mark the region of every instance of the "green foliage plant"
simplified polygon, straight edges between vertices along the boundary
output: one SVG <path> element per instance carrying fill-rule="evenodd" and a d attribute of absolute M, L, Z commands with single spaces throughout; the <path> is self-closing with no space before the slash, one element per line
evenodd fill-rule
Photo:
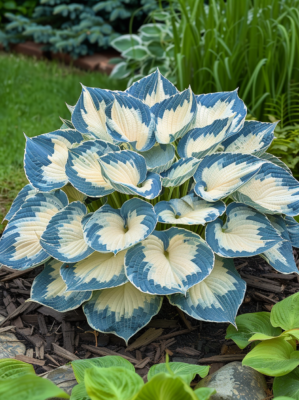
<path fill-rule="evenodd" d="M 49 380 L 36 376 L 33 366 L 24 362 L 12 359 L 0 359 L 0 399 L 21 400 L 46 400 L 54 397 L 66 399 L 71 397 Z"/>
<path fill-rule="evenodd" d="M 251 343 L 252 349 L 243 360 L 243 364 L 252 368 L 266 375 L 275 377 L 273 385 L 273 391 L 275 396 L 288 396 L 298 400 L 299 398 L 299 352 L 297 349 L 297 345 L 299 338 L 299 293 L 296 293 L 274 305 L 270 313 L 264 312 L 240 315 L 236 319 L 236 327 L 230 325 L 227 330 L 226 338 L 231 339 L 242 349 Z"/>
<path fill-rule="evenodd" d="M 294 176 L 299 177 L 299 83 L 292 83 L 287 93 L 284 93 L 276 97 L 276 99 L 267 99 L 265 107 L 265 114 L 271 122 L 278 122 L 274 132 L 277 139 L 272 144 L 269 149 L 271 153 L 280 159 L 292 169 Z"/>
<path fill-rule="evenodd" d="M 163 63 L 168 70 L 168 77 L 181 91 L 191 85 L 195 93 L 206 93 L 218 91 L 233 90 L 240 87 L 240 96 L 247 105 L 250 113 L 261 119 L 264 113 L 266 99 L 275 99 L 290 91 L 291 82 L 299 82 L 299 50 L 299 33 L 298 0 L 267 0 L 253 1 L 249 0 L 209 1 L 208 5 L 202 0 L 179 0 L 169 2 L 169 8 L 163 13 L 157 11 L 152 14 L 152 25 L 154 33 L 147 37 L 142 29 L 149 29 L 144 26 L 132 42 L 133 46 L 124 50 L 120 49 L 121 38 L 111 43 L 122 52 L 125 62 L 115 72 L 116 76 L 133 76 L 137 70 L 136 80 L 146 75 L 155 67 Z M 147 47 L 154 43 L 152 51 Z M 134 45 L 137 50 L 133 52 Z"/>
<path fill-rule="evenodd" d="M 209 367 L 192 365 L 183 363 L 170 363 L 167 356 L 166 363 L 151 367 L 148 377 L 149 382 L 145 384 L 142 378 L 136 373 L 133 365 L 120 356 L 107 356 L 99 358 L 72 361 L 71 364 L 78 383 L 72 390 L 70 397 L 50 381 L 36 376 L 32 366 L 20 361 L 8 359 L 0 359 L 0 396 L 14 400 L 20 399 L 25 400 L 45 400 L 50 397 L 69 398 L 73 400 L 188 400 L 208 400 L 215 390 L 207 388 L 200 388 L 193 391 L 190 387 L 191 382 L 197 374 L 203 378 L 208 374 Z M 18 391 L 18 397 L 14 394 Z"/>

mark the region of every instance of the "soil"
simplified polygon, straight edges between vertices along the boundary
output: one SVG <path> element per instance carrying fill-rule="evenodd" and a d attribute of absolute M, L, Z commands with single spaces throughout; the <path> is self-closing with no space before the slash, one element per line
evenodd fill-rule
<path fill-rule="evenodd" d="M 30 296 L 30 290 L 34 277 L 41 271 L 42 267 L 27 271 L 14 271 L 2 266 L 0 270 L 0 314 L 6 318 L 6 322 L 0 324 L 0 329 L 7 326 L 12 326 L 11 330 L 26 346 L 26 361 L 33 364 L 37 374 L 42 375 L 51 370 L 65 364 L 73 359 L 95 357 L 112 354 L 118 354 L 127 358 L 134 363 L 137 372 L 145 379 L 148 370 L 151 365 L 164 361 L 167 353 L 171 360 L 206 365 L 211 365 L 210 373 L 215 371 L 228 362 L 241 360 L 250 349 L 246 348 L 242 351 L 230 340 L 225 339 L 227 323 L 211 323 L 196 320 L 179 311 L 176 307 L 170 305 L 165 297 L 161 311 L 147 326 L 130 339 L 128 349 L 123 340 L 112 334 L 95 333 L 88 324 L 82 310 L 79 309 L 65 313 L 60 313 L 36 303 L 26 301 Z M 240 258 L 234 260 L 236 268 L 240 274 L 247 282 L 247 290 L 243 303 L 240 308 L 238 314 L 262 311 L 270 311 L 275 303 L 298 291 L 299 287 L 299 274 L 284 275 L 279 273 L 258 256 L 244 259 Z M 299 251 L 294 250 L 294 257 L 299 268 Z M 269 398 L 271 398 L 271 379 L 268 379 L 269 387 Z"/>

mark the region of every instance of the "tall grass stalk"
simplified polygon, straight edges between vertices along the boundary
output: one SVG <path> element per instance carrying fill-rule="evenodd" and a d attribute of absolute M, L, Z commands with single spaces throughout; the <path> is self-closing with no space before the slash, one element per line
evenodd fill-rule
<path fill-rule="evenodd" d="M 207 6 L 203 0 L 171 0 L 170 5 L 173 31 L 176 66 L 175 73 L 178 87 L 181 91 L 190 85 L 195 93 L 204 93 L 233 90 L 239 87 L 239 95 L 245 101 L 250 113 L 259 118 L 263 115 L 265 102 L 268 97 L 274 100 L 283 93 L 288 93 L 291 82 L 299 82 L 299 0 L 226 0 L 210 0 Z"/>

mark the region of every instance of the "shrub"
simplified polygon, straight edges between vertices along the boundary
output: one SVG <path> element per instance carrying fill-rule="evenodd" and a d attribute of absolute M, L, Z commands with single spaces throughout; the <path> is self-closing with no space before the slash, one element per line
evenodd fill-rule
<path fill-rule="evenodd" d="M 31 16 L 34 9 L 38 2 L 38 0 L 11 0 L 7 1 L 4 1 L 0 3 L 0 23 L 3 21 L 5 13 L 10 12 L 14 12 L 15 14 L 19 14 L 26 15 L 30 17 Z"/>
<path fill-rule="evenodd" d="M 116 0 L 100 1 L 96 0 L 80 1 L 74 3 L 70 0 L 40 0 L 40 4 L 35 9 L 32 18 L 22 15 L 18 15 L 12 12 L 4 14 L 9 21 L 5 26 L 4 30 L 0 31 L 0 41 L 7 46 L 10 43 L 15 43 L 27 40 L 33 40 L 38 43 L 45 43 L 45 50 L 69 53 L 75 58 L 82 55 L 91 54 L 100 47 L 105 49 L 110 46 L 110 42 L 121 34 L 128 31 L 130 16 L 135 15 L 136 25 L 138 27 L 149 11 L 156 7 L 155 1 L 152 1 L 143 6 L 144 0 L 134 0 L 129 2 L 125 0 Z"/>
<path fill-rule="evenodd" d="M 236 328 L 230 324 L 225 338 L 234 340 L 237 345 L 242 349 L 252 343 L 253 347 L 243 360 L 243 364 L 252 368 L 266 375 L 274 376 L 273 391 L 275 396 L 289 396 L 295 399 L 299 399 L 299 353 L 297 350 L 297 343 L 299 336 L 299 319 L 298 315 L 299 307 L 299 292 L 272 306 L 271 313 L 267 312 L 261 312 L 241 315 L 236 318 Z"/>
<path fill-rule="evenodd" d="M 74 373 L 78 384 L 72 389 L 71 400 L 107 400 L 112 398 L 116 400 L 166 400 L 174 399 L 174 394 L 178 400 L 208 400 L 216 391 L 210 388 L 199 388 L 193 391 L 190 387 L 190 382 L 198 375 L 204 378 L 208 373 L 209 367 L 174 362 L 169 364 L 168 357 L 166 363 L 152 366 L 148 373 L 148 382 L 144 384 L 143 379 L 136 373 L 133 365 L 125 359 L 119 356 L 106 356 L 85 360 L 78 360 L 71 362 Z M 55 395 L 61 398 L 69 398 L 68 395 L 49 381 L 36 376 L 32 366 L 18 360 L 2 359 L 0 363 L 0 394 L 13 400 L 45 400 Z"/>
<path fill-rule="evenodd" d="M 127 341 L 159 312 L 164 294 L 175 305 L 197 320 L 234 323 L 235 316 L 244 296 L 246 286 L 234 267 L 233 258 L 260 255 L 277 270 L 283 273 L 298 272 L 292 253 L 292 245 L 299 247 L 299 225 L 292 217 L 299 214 L 299 184 L 281 161 L 265 152 L 272 142 L 275 124 L 245 121 L 246 108 L 235 91 L 195 96 L 190 88 L 181 93 L 158 70 L 123 92 L 84 87 L 76 105 L 71 107 L 72 121 L 65 121 L 60 130 L 27 139 L 23 168 L 30 183 L 21 190 L 6 217 L 9 222 L 0 241 L 0 262 L 16 270 L 23 270 L 45 263 L 44 271 L 35 278 L 30 299 L 60 311 L 75 309 L 81 305 L 91 327 L 102 332 L 113 332 Z"/>

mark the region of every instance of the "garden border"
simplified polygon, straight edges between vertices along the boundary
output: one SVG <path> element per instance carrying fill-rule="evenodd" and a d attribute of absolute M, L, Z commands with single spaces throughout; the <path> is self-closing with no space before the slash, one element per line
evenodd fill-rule
<path fill-rule="evenodd" d="M 96 53 L 92 55 L 88 55 L 77 59 L 73 59 L 69 54 L 65 53 L 56 53 L 43 50 L 43 44 L 36 43 L 31 41 L 26 41 L 26 42 L 15 44 L 10 46 L 10 52 L 14 53 L 18 53 L 37 58 L 38 59 L 42 59 L 55 60 L 62 63 L 73 66 L 86 71 L 98 71 L 105 74 L 110 75 L 115 65 L 108 63 L 113 58 L 118 57 L 121 55 L 116 51 L 112 49 L 104 51 L 101 53 Z M 0 44 L 0 50 L 5 52 L 4 46 Z"/>

